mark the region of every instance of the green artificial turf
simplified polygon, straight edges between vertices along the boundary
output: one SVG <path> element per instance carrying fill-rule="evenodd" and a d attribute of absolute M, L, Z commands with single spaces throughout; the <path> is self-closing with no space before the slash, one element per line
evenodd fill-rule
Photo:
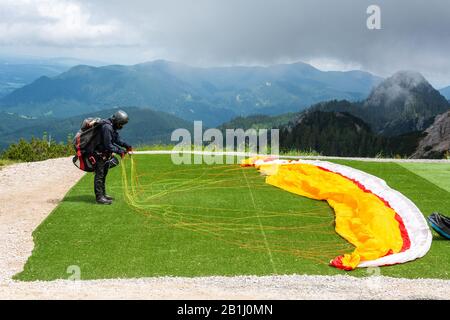
<path fill-rule="evenodd" d="M 422 177 L 436 185 L 441 188 L 449 192 L 450 192 L 450 163 L 434 163 L 430 165 L 429 164 L 413 163 L 401 163 L 401 166 Z"/>
<path fill-rule="evenodd" d="M 349 273 L 328 266 L 329 261 L 339 254 L 352 252 L 353 247 L 334 232 L 334 214 L 325 202 L 310 200 L 268 185 L 254 168 L 241 168 L 236 165 L 173 165 L 169 155 L 138 155 L 135 159 L 140 187 L 135 190 L 135 207 L 125 202 L 120 168 L 113 169 L 108 177 L 108 192 L 117 198 L 112 206 L 95 205 L 92 191 L 93 175 L 88 173 L 67 195 L 64 200 L 33 233 L 35 248 L 24 269 L 16 278 L 22 280 L 48 280 L 69 278 L 68 267 L 79 266 L 81 279 L 128 278 L 162 276 L 255 275 L 284 274 L 319 274 L 323 275 L 348 274 L 359 276 L 369 275 L 366 269 L 359 269 Z M 336 161 L 365 171 L 386 180 L 390 186 L 404 193 L 427 215 L 434 211 L 446 212 L 450 206 L 449 192 L 398 164 L 349 161 Z M 432 248 L 424 258 L 405 264 L 381 268 L 381 275 L 415 278 L 450 278 L 450 242 L 435 235 Z M 428 170 L 434 165 L 426 164 Z M 134 180 L 128 176 L 129 183 Z"/>

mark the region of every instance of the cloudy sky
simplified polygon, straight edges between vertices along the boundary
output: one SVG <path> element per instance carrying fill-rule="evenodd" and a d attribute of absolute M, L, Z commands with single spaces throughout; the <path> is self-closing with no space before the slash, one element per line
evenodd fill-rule
<path fill-rule="evenodd" d="M 328 70 L 363 69 L 382 76 L 388 76 L 396 71 L 405 69 L 420 71 L 438 88 L 450 85 L 450 0 L 244 0 L 26 0 L 0 0 L 0 52 L 4 54 L 55 57 L 62 56 L 104 61 L 108 63 L 132 64 L 157 59 L 164 59 L 202 66 L 223 65 L 263 65 L 299 61 L 308 62 L 321 69 Z M 366 27 L 367 7 L 375 3 L 381 7 L 381 30 L 370 30 Z"/>

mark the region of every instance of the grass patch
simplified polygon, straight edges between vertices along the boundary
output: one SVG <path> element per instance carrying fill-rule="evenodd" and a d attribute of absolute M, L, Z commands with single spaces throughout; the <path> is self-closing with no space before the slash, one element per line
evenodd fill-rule
<path fill-rule="evenodd" d="M 173 144 L 155 144 L 149 145 L 141 144 L 143 145 L 139 145 L 132 147 L 137 151 L 158 151 L 167 150 L 171 150 L 176 146 Z"/>
<path fill-rule="evenodd" d="M 137 151 L 160 151 L 173 150 L 176 145 L 174 144 L 155 144 L 151 145 L 138 145 L 133 148 Z M 308 150 L 301 150 L 293 149 L 291 150 L 280 150 L 279 154 L 282 156 L 321 156 L 321 154 L 312 149 Z M 203 151 L 212 151 L 210 150 L 205 150 L 206 146 L 199 147 L 194 145 L 189 146 L 191 147 L 185 147 L 184 151 L 185 150 L 189 149 L 192 151 L 197 151 L 199 148 Z M 221 152 L 226 152 L 229 150 L 223 149 L 217 149 L 214 151 Z M 245 147 L 243 152 L 248 152 L 252 151 L 248 147 Z M 270 154 L 270 149 L 269 149 L 264 153 Z"/>
<path fill-rule="evenodd" d="M 20 162 L 20 161 L 13 160 L 7 159 L 0 159 L 0 170 L 3 167 Z"/>
<path fill-rule="evenodd" d="M 321 156 L 321 154 L 320 153 L 315 151 L 316 150 L 309 149 L 311 150 L 281 150 L 280 155 L 283 156 L 309 156 L 313 157 L 317 156 Z"/>
<path fill-rule="evenodd" d="M 436 163 L 431 165 L 416 163 L 400 163 L 401 166 L 409 170 L 415 174 L 420 176 L 441 188 L 449 192 L 450 192 L 450 163 Z"/>
<path fill-rule="evenodd" d="M 132 208 L 125 203 L 120 169 L 114 169 L 108 177 L 108 191 L 117 198 L 112 206 L 96 206 L 92 192 L 93 175 L 86 175 L 66 196 L 64 200 L 33 233 L 35 248 L 24 269 L 16 278 L 22 280 L 48 280 L 69 278 L 68 267 L 75 265 L 80 267 L 82 279 L 126 278 L 161 276 L 255 275 L 282 274 L 318 274 L 322 275 L 349 274 L 328 266 L 329 260 L 344 252 L 351 252 L 353 247 L 334 232 L 334 213 L 325 202 L 307 199 L 267 185 L 255 169 L 226 165 L 209 166 L 205 165 L 177 166 L 172 164 L 168 155 L 135 155 L 140 189 L 136 189 L 136 208 Z M 445 213 L 450 204 L 449 192 L 395 163 L 378 163 L 351 161 L 336 161 L 381 177 L 416 203 L 426 215 L 436 210 Z M 437 236 L 427 257 L 406 264 L 381 268 L 382 275 L 415 278 L 450 278 L 450 243 Z M 367 271 L 362 269 L 349 273 L 356 276 L 365 276 Z"/>

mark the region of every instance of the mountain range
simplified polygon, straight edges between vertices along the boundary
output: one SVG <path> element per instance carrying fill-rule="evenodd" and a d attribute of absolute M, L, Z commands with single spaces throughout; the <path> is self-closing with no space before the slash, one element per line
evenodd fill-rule
<path fill-rule="evenodd" d="M 314 105 L 301 113 L 272 116 L 254 116 L 243 118 L 238 118 L 224 124 L 223 128 L 243 127 L 244 129 L 266 127 L 280 127 L 280 145 L 283 150 L 314 150 L 325 155 L 340 156 L 358 156 L 371 157 L 379 155 L 424 158 L 441 158 L 450 152 L 450 103 L 437 91 L 418 73 L 407 71 L 402 71 L 395 74 L 375 87 L 367 99 L 354 103 L 344 100 L 333 100 Z"/>
<path fill-rule="evenodd" d="M 448 89 L 435 90 L 421 74 L 411 71 L 400 71 L 384 80 L 368 73 L 358 71 L 344 72 L 324 72 L 304 63 L 287 64 L 264 67 L 233 67 L 199 68 L 161 60 L 132 66 L 119 65 L 99 67 L 79 65 L 55 76 L 44 76 L 14 91 L 0 99 L 0 114 L 5 120 L 0 125 L 0 149 L 21 138 L 40 137 L 45 131 L 58 141 L 66 141 L 68 133 L 75 134 L 82 120 L 89 116 L 107 117 L 120 106 L 131 105 L 136 107 L 127 108 L 132 121 L 123 134 L 132 143 L 167 143 L 173 130 L 177 128 L 192 128 L 192 120 L 203 120 L 205 127 L 218 126 L 222 129 L 231 128 L 266 128 L 277 127 L 282 130 L 282 147 L 286 149 L 293 148 L 308 148 L 331 155 L 350 155 L 373 156 L 379 153 L 399 154 L 403 156 L 411 155 L 420 143 L 422 150 L 429 150 L 424 136 L 434 136 L 430 143 L 444 145 L 435 141 L 439 135 L 428 130 L 437 117 L 450 109 L 450 102 L 443 96 Z M 445 124 L 439 123 L 434 128 L 446 128 Z"/>
<path fill-rule="evenodd" d="M 381 82 L 381 78 L 362 71 L 336 72 L 323 72 L 305 63 L 283 64 L 266 67 L 225 67 L 201 68 L 160 60 L 131 66 L 116 65 L 97 67 L 83 65 L 77 66 L 57 76 L 43 76 L 30 84 L 14 91 L 0 100 L 0 110 L 36 117 L 47 116 L 61 118 L 112 108 L 116 106 L 129 105 L 168 112 L 187 120 L 203 120 L 207 125 L 214 126 L 241 115 L 262 114 L 271 115 L 300 110 L 318 102 L 333 99 L 361 100 L 367 96 L 374 86 Z"/>
<path fill-rule="evenodd" d="M 0 63 L 0 97 L 4 97 L 15 90 L 24 86 L 25 85 L 30 83 L 42 76 L 55 76 L 67 70 L 68 68 L 64 66 L 56 65 L 35 65 L 17 64 L 17 65 L 6 63 Z"/>
<path fill-rule="evenodd" d="M 67 141 L 69 135 L 73 137 L 80 128 L 81 123 L 85 118 L 92 117 L 108 118 L 118 109 L 109 109 L 96 112 L 60 119 L 38 118 L 28 118 L 21 116 L 0 112 L 0 116 L 3 120 L 0 124 L 0 150 L 6 148 L 9 144 L 17 142 L 20 138 L 29 139 L 33 137 L 41 138 L 45 132 L 54 140 L 58 142 Z M 180 128 L 185 128 L 192 131 L 192 123 L 167 113 L 148 109 L 142 109 L 134 107 L 121 108 L 126 111 L 132 121 L 126 127 L 121 134 L 126 141 L 134 145 L 143 144 L 166 144 L 170 143 L 170 136 L 173 130 Z"/>
<path fill-rule="evenodd" d="M 362 119 L 370 124 L 374 132 L 388 136 L 397 135 L 414 131 L 423 131 L 432 124 L 436 115 L 446 112 L 450 107 L 450 103 L 436 90 L 432 87 L 429 83 L 420 73 L 409 71 L 400 71 L 385 80 L 373 89 L 367 99 L 354 103 L 347 101 L 330 101 L 321 103 L 316 105 L 311 108 L 313 110 L 347 112 Z"/>
<path fill-rule="evenodd" d="M 92 63 L 97 66 L 100 62 L 80 60 L 81 59 L 67 58 L 62 57 L 58 58 L 39 58 L 31 57 L 11 56 L 1 55 L 0 53 L 0 99 L 15 90 L 31 83 L 42 76 L 54 77 L 81 63 L 86 62 Z"/>

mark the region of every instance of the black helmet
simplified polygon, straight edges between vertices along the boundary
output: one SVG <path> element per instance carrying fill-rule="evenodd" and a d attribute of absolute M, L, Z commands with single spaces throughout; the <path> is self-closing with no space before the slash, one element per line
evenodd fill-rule
<path fill-rule="evenodd" d="M 127 124 L 129 119 L 127 113 L 124 111 L 123 110 L 119 110 L 113 115 L 112 115 L 111 119 L 113 124 L 116 128 L 120 129 L 126 124 Z"/>

